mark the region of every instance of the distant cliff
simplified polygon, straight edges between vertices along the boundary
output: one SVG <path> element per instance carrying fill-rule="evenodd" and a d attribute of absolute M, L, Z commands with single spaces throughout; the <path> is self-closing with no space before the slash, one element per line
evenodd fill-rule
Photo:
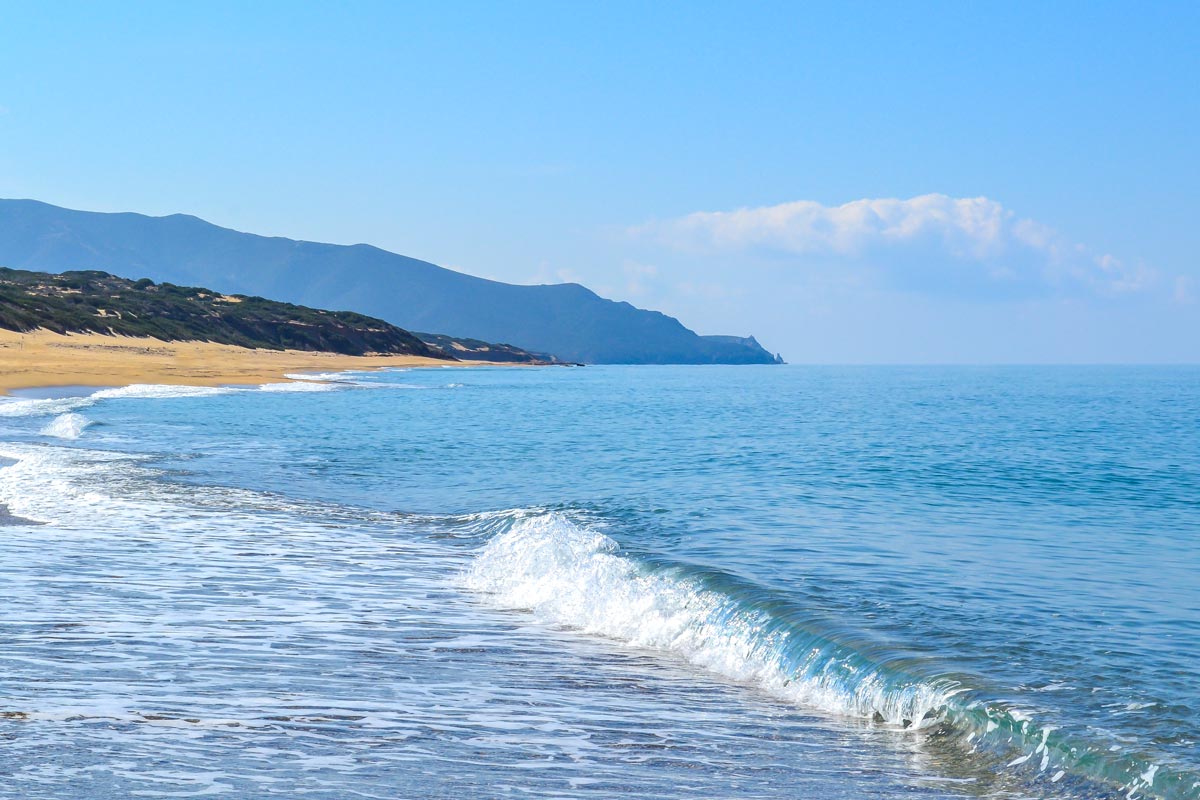
<path fill-rule="evenodd" d="M 258 236 L 222 228 L 191 216 L 149 217 L 133 213 L 109 214 L 68 210 L 30 200 L 0 200 L 0 264 L 51 271 L 91 268 L 185 285 L 205 285 L 225 293 L 259 295 L 320 308 L 347 308 L 377 317 L 409 330 L 425 330 L 491 342 L 503 342 L 573 362 L 646 364 L 773 363 L 777 360 L 751 337 L 699 336 L 671 316 L 604 299 L 578 284 L 520 286 L 477 278 L 366 245 L 341 246 Z"/>

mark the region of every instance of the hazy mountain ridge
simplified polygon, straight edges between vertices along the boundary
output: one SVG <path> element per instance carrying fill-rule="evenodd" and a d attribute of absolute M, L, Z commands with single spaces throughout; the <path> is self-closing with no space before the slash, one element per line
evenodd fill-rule
<path fill-rule="evenodd" d="M 602 298 L 579 284 L 520 286 L 474 277 L 367 245 L 333 245 L 235 232 L 187 215 L 152 217 L 131 213 L 114 214 L 66 210 L 34 200 L 0 200 L 0 264 L 52 271 L 91 268 L 185 285 L 207 285 L 224 292 L 258 295 L 319 308 L 347 308 L 382 319 L 408 330 L 424 330 L 491 342 L 508 342 L 522 349 L 553 354 L 568 361 L 603 363 L 772 363 L 776 360 L 751 337 L 699 336 L 670 316 Z"/>

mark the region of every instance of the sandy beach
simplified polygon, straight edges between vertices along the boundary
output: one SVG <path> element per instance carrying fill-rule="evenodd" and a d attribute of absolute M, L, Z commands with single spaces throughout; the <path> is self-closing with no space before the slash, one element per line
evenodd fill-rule
<path fill-rule="evenodd" d="M 12 389 L 58 385 L 109 386 L 146 383 L 211 386 L 224 384 L 259 383 L 283 380 L 286 372 L 354 370 L 404 366 L 435 366 L 474 362 L 454 362 L 411 356 L 350 356 L 328 353 L 258 350 L 204 342 L 166 342 L 155 339 L 88 334 L 60 334 L 44 331 L 21 333 L 0 329 L 0 393 Z"/>

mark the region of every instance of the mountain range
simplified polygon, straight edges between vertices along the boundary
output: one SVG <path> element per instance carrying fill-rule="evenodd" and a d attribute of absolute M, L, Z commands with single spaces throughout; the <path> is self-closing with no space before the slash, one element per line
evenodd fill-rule
<path fill-rule="evenodd" d="M 101 270 L 131 278 L 143 278 L 185 286 L 206 286 L 222 293 L 264 297 L 324 309 L 347 309 L 382 319 L 401 328 L 506 344 L 573 362 L 647 364 L 774 363 L 779 362 L 752 337 L 697 335 L 671 316 L 603 298 L 579 284 L 513 285 L 472 276 L 365 244 L 337 245 L 255 235 L 224 228 L 187 214 L 154 217 L 133 213 L 105 213 L 69 210 L 33 200 L 0 200 L 0 266 L 43 271 Z"/>

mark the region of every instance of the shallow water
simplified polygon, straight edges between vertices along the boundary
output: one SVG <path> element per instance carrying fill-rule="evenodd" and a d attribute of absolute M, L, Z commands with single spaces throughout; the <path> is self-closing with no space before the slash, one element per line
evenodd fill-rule
<path fill-rule="evenodd" d="M 0 401 L 0 488 L 0 504 L 47 525 L 5 527 L 0 566 L 6 597 L 0 665 L 0 792 L 22 797 L 230 796 L 389 797 L 529 796 L 768 797 L 1200 797 L 1200 661 L 1200 370 L 1193 368 L 594 368 L 437 370 L 340 375 L 339 382 L 208 390 L 131 387 L 72 397 Z"/>

